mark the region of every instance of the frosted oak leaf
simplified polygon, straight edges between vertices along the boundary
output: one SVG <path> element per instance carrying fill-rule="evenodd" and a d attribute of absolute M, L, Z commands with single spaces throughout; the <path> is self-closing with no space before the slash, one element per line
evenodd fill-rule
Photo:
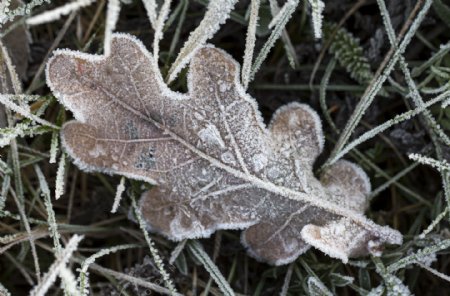
<path fill-rule="evenodd" d="M 293 103 L 278 109 L 268 127 L 264 125 L 255 100 L 245 93 L 238 81 L 239 66 L 228 54 L 212 46 L 200 48 L 191 60 L 188 78 L 188 94 L 173 92 L 164 83 L 157 66 L 151 55 L 139 41 L 129 35 L 115 34 L 112 40 L 110 56 L 99 56 L 64 50 L 57 51 L 47 65 L 47 81 L 56 97 L 73 113 L 76 120 L 66 123 L 62 130 L 63 145 L 81 169 L 121 175 L 158 185 L 142 195 L 140 206 L 149 230 L 158 232 L 173 240 L 207 237 L 218 229 L 243 229 L 242 241 L 251 255 L 262 261 L 278 265 L 291 262 L 311 246 L 345 262 L 351 257 L 380 253 L 384 243 L 399 244 L 402 240 L 401 234 L 394 229 L 377 225 L 363 216 L 370 185 L 367 176 L 358 166 L 346 161 L 339 161 L 317 180 L 311 168 L 323 145 L 322 127 L 317 114 L 306 105 Z"/>

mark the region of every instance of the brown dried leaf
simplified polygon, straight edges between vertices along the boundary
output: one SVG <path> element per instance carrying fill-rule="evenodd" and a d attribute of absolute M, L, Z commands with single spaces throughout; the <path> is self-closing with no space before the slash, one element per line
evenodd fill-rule
<path fill-rule="evenodd" d="M 191 61 L 188 79 L 189 93 L 182 94 L 171 91 L 165 84 L 151 55 L 138 40 L 128 35 L 117 34 L 113 37 L 110 56 L 99 56 L 64 50 L 57 51 L 48 64 L 47 73 L 48 84 L 59 99 L 74 115 L 77 120 L 65 124 L 62 131 L 63 145 L 79 167 L 85 170 L 116 174 L 146 181 L 158 186 L 145 193 L 141 200 L 141 209 L 150 229 L 158 232 L 173 240 L 207 237 L 218 229 L 245 229 L 241 240 L 254 257 L 272 264 L 285 264 L 294 260 L 312 245 L 330 255 L 346 262 L 349 257 L 379 252 L 383 243 L 399 244 L 402 240 L 401 234 L 395 230 L 377 225 L 363 216 L 370 185 L 367 176 L 358 166 L 346 161 L 340 161 L 324 173 L 320 181 L 314 177 L 312 166 L 323 147 L 322 127 L 317 114 L 306 105 L 293 103 L 278 109 L 268 128 L 264 126 L 255 100 L 245 93 L 238 81 L 239 65 L 226 53 L 211 46 L 200 48 Z"/>

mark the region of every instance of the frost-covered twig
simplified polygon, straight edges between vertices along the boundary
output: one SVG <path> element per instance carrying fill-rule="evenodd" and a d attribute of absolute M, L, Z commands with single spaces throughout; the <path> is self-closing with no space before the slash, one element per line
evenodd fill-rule
<path fill-rule="evenodd" d="M 436 121 L 430 111 L 425 109 L 423 113 L 426 125 L 434 146 L 438 159 L 444 162 L 439 141 L 448 146 L 450 145 L 450 139 Z M 400 56 L 399 61 L 401 69 L 405 77 L 413 102 L 416 107 L 423 107 L 425 104 L 414 81 L 403 56 Z M 387 9 L 384 0 L 377 0 L 384 22 L 389 40 L 392 46 L 397 46 L 397 43 L 395 39 L 395 32 L 391 23 L 388 10 Z M 450 206 L 450 183 L 448 177 L 448 170 L 442 170 L 440 171 L 445 198 L 447 202 L 447 206 Z"/>
<path fill-rule="evenodd" d="M 67 15 L 72 12 L 80 9 L 81 8 L 90 5 L 97 0 L 77 0 L 72 2 L 56 8 L 52 10 L 45 11 L 45 12 L 35 16 L 31 17 L 26 20 L 26 24 L 30 26 L 34 26 L 54 21 L 60 19 L 62 15 Z"/>
<path fill-rule="evenodd" d="M 412 70 L 412 76 L 415 77 L 419 75 L 424 71 L 429 68 L 437 61 L 443 58 L 450 50 L 450 42 L 445 43 L 447 44 L 440 45 L 439 51 L 437 52 L 432 56 L 425 62 Z"/>
<path fill-rule="evenodd" d="M 260 0 L 252 0 L 250 8 L 250 15 L 247 33 L 246 40 L 244 56 L 242 70 L 241 78 L 244 88 L 247 88 L 249 83 L 251 67 L 253 58 L 253 54 L 256 40 L 256 31 L 258 23 L 258 17 L 260 2 Z"/>
<path fill-rule="evenodd" d="M 132 204 L 135 215 L 145 239 L 149 247 L 150 252 L 157 267 L 163 279 L 166 288 L 175 293 L 176 289 L 168 273 L 165 269 L 164 263 L 160 256 L 158 251 L 153 241 L 148 234 L 145 223 L 139 208 L 137 206 L 136 201 L 133 195 L 131 196 Z"/>
<path fill-rule="evenodd" d="M 295 49 L 292 43 L 286 28 L 283 28 L 281 35 L 281 36 L 290 66 L 294 69 L 298 69 L 299 63 L 296 53 Z M 277 0 L 269 0 L 270 8 L 272 16 L 273 17 L 279 15 L 280 9 L 278 5 Z M 271 23 L 268 25 L 274 25 L 278 22 L 276 22 L 272 19 Z"/>
<path fill-rule="evenodd" d="M 189 39 L 185 42 L 176 59 L 169 70 L 167 79 L 168 83 L 172 82 L 178 74 L 186 65 L 197 49 L 204 45 L 207 40 L 213 37 L 214 34 L 219 30 L 221 25 L 228 19 L 233 8 L 237 0 L 211 0 L 208 5 L 207 10 L 204 17 L 197 28 L 190 34 Z"/>
<path fill-rule="evenodd" d="M 333 295 L 325 285 L 325 284 L 316 277 L 315 276 L 311 276 L 307 278 L 308 292 L 309 295 L 318 296 L 331 296 Z"/>
<path fill-rule="evenodd" d="M 78 245 L 83 238 L 83 236 L 75 235 L 69 240 L 64 250 L 58 255 L 54 263 L 50 267 L 48 272 L 44 276 L 41 282 L 36 286 L 33 289 L 30 293 L 30 296 L 44 296 L 47 292 L 50 287 L 55 281 L 57 276 L 60 272 L 66 265 L 75 250 L 77 249 Z"/>
<path fill-rule="evenodd" d="M 421 249 L 410 255 L 401 259 L 396 261 L 387 267 L 387 272 L 392 273 L 398 270 L 415 263 L 422 261 L 426 257 L 432 254 L 434 254 L 442 250 L 446 249 L 450 247 L 450 239 L 449 239 L 438 242 L 437 244 Z"/>
<path fill-rule="evenodd" d="M 402 55 L 399 62 L 402 70 L 405 76 L 408 86 L 411 91 L 411 97 L 415 106 L 418 107 L 422 106 L 425 104 L 423 99 L 419 92 L 417 87 L 411 76 L 411 74 L 405 61 Z M 428 125 L 439 138 L 440 140 L 448 146 L 450 146 L 450 139 L 440 126 L 436 121 L 433 116 L 429 110 L 424 110 L 423 115 Z"/>
<path fill-rule="evenodd" d="M 142 0 L 143 3 L 147 13 L 147 15 L 153 29 L 157 28 L 156 27 L 157 15 L 157 4 L 155 0 Z"/>
<path fill-rule="evenodd" d="M 171 291 L 163 287 L 156 284 L 152 283 L 147 280 L 129 275 L 124 273 L 119 272 L 106 268 L 100 266 L 94 263 L 90 267 L 91 270 L 95 270 L 103 275 L 108 275 L 113 277 L 119 280 L 123 280 L 131 283 L 134 285 L 144 287 L 152 290 L 159 293 L 168 295 L 173 296 L 182 296 L 182 294 Z"/>
<path fill-rule="evenodd" d="M 7 175 L 4 175 L 1 189 L 0 194 L 0 213 L 2 213 L 4 209 L 6 200 L 7 193 L 9 189 L 10 185 L 11 178 L 10 178 L 9 174 L 5 174 Z M 9 172 L 11 175 L 12 171 L 8 168 L 10 167 L 6 167 L 10 170 Z M 2 160 L 1 162 L 3 162 Z"/>
<path fill-rule="evenodd" d="M 163 31 L 165 23 L 170 11 L 171 0 L 164 0 L 164 2 L 157 17 L 155 25 L 155 30 L 153 44 L 153 54 L 155 63 L 158 64 L 159 56 L 159 43 L 163 36 Z"/>
<path fill-rule="evenodd" d="M 185 239 L 178 243 L 174 250 L 172 252 L 169 261 L 170 264 L 174 264 L 174 263 L 178 257 L 185 247 L 187 240 L 188 239 Z"/>
<path fill-rule="evenodd" d="M 50 147 L 50 156 L 49 163 L 55 163 L 58 150 L 59 139 L 59 135 L 58 131 L 53 131 L 52 134 L 51 142 Z"/>
<path fill-rule="evenodd" d="M 328 167 L 341 158 L 336 156 L 339 154 L 350 138 L 355 128 L 356 128 L 362 117 L 374 99 L 376 95 L 381 89 L 384 83 L 387 79 L 398 61 L 415 34 L 430 8 L 433 1 L 431 0 L 426 0 L 422 7 L 422 1 L 419 1 L 410 16 L 413 17 L 417 12 L 417 15 L 410 25 L 403 27 L 407 30 L 401 42 L 398 47 L 393 47 L 387 55 L 388 59 L 384 67 L 380 67 L 380 69 L 376 75 L 375 81 L 372 81 L 368 88 L 366 90 L 347 123 L 336 144 L 328 160 L 321 169 Z M 380 70 L 383 73 L 378 73 Z"/>
<path fill-rule="evenodd" d="M 418 262 L 419 263 L 415 263 L 418 265 L 424 269 L 425 269 L 431 273 L 444 280 L 448 282 L 450 282 L 450 276 L 442 273 L 438 271 L 437 270 L 425 265 L 425 264 Z"/>
<path fill-rule="evenodd" d="M 65 176 L 65 164 L 66 154 L 62 152 L 60 159 L 56 175 L 55 190 L 55 198 L 56 200 L 60 198 L 64 193 L 65 184 L 64 180 Z"/>
<path fill-rule="evenodd" d="M 9 77 L 11 81 L 13 90 L 16 95 L 22 94 L 22 86 L 18 75 L 16 71 L 16 69 L 13 63 L 9 53 L 7 49 L 4 45 L 0 40 L 1 56 L 1 57 L 3 61 L 6 65 L 6 67 L 8 71 Z"/>
<path fill-rule="evenodd" d="M 273 29 L 276 25 L 276 24 L 280 22 L 282 17 L 286 14 L 286 10 L 291 6 L 289 5 L 285 5 L 290 3 L 285 3 L 281 9 L 278 6 L 277 1 L 273 0 L 270 0 L 270 3 L 273 17 L 271 21 L 268 25 L 268 29 Z M 290 2 L 292 1 L 288 1 L 286 2 Z"/>
<path fill-rule="evenodd" d="M 113 207 L 112 205 L 111 213 L 115 213 L 117 210 L 119 205 L 122 198 L 123 193 L 125 190 L 125 177 L 122 177 L 118 186 L 117 185 L 116 194 L 114 200 Z"/>
<path fill-rule="evenodd" d="M 139 245 L 133 244 L 127 244 L 125 245 L 120 245 L 108 248 L 103 249 L 84 260 L 81 266 L 79 277 L 78 279 L 79 283 L 79 289 L 82 294 L 80 295 L 88 295 L 89 279 L 88 270 L 91 264 L 95 263 L 95 260 L 103 256 L 123 250 L 140 247 Z"/>
<path fill-rule="evenodd" d="M 284 28 L 298 5 L 299 1 L 297 0 L 290 0 L 285 3 L 285 5 L 280 11 L 279 16 L 276 17 L 278 21 L 275 26 L 271 34 L 256 58 L 251 70 L 250 77 L 250 81 L 252 80 L 266 58 L 271 49 L 280 36 Z"/>
<path fill-rule="evenodd" d="M 219 288 L 223 294 L 228 296 L 235 295 L 234 291 L 232 289 L 227 281 L 223 276 L 217 267 L 208 255 L 204 250 L 202 246 L 196 241 L 190 241 L 188 245 L 190 251 L 195 257 L 205 268 L 217 284 Z"/>
<path fill-rule="evenodd" d="M 5 175 L 11 175 L 12 173 L 12 171 L 9 166 L 6 162 L 0 159 L 0 172 Z M 1 205 L 0 208 L 1 210 Z"/>
<path fill-rule="evenodd" d="M 24 95 L 8 95 L 0 94 L 0 103 L 4 104 L 6 107 L 17 113 L 21 114 L 21 115 L 30 119 L 45 126 L 48 126 L 57 130 L 59 130 L 59 127 L 50 122 L 47 121 L 38 117 L 30 112 L 29 108 L 25 108 L 14 103 L 13 100 L 17 98 L 21 99 L 22 98 L 26 96 Z"/>
<path fill-rule="evenodd" d="M 1 242 L 5 242 L 6 245 L 0 248 L 0 255 L 4 254 L 7 251 L 14 246 L 21 243 L 32 240 L 32 241 L 48 236 L 49 232 L 45 229 L 40 227 L 33 230 L 29 233 L 25 231 L 26 232 L 21 232 L 16 234 L 10 235 L 5 236 L 1 238 Z M 21 221 L 20 216 L 14 215 L 6 211 L 1 213 L 3 217 L 10 217 L 16 220 Z M 42 224 L 48 225 L 48 222 L 42 221 Z M 33 222 L 33 218 L 29 218 L 29 222 Z"/>
<path fill-rule="evenodd" d="M 440 213 L 430 224 L 418 237 L 421 239 L 424 239 L 427 234 L 431 232 L 434 228 L 449 212 L 449 207 L 446 207 L 445 210 Z"/>
<path fill-rule="evenodd" d="M 425 164 L 442 171 L 450 171 L 450 164 L 444 159 L 440 161 L 435 159 L 418 154 L 409 154 L 408 157 L 412 160 L 413 160 L 422 164 Z"/>
<path fill-rule="evenodd" d="M 14 125 L 14 127 L 8 128 L 10 127 L 0 129 L 0 133 L 3 137 L 0 137 L 0 147 L 8 146 L 14 138 L 15 140 L 17 137 L 32 136 L 42 134 L 48 132 L 45 127 L 28 122 L 22 122 Z"/>
<path fill-rule="evenodd" d="M 325 4 L 323 1 L 319 0 L 308 0 L 311 6 L 312 14 L 312 21 L 313 25 L 314 35 L 316 39 L 320 39 L 322 36 L 322 26 L 323 12 L 325 8 Z"/>
<path fill-rule="evenodd" d="M 109 0 L 108 2 L 105 28 L 104 39 L 104 51 L 105 55 L 109 55 L 110 54 L 111 46 L 111 40 L 112 34 L 115 29 L 118 19 L 121 7 L 121 5 L 120 0 Z"/>
<path fill-rule="evenodd" d="M 446 100 L 442 103 L 441 107 L 444 109 L 447 108 L 450 104 L 450 98 Z M 446 85 L 447 87 L 449 86 L 447 85 Z"/>
<path fill-rule="evenodd" d="M 384 284 L 387 291 L 387 296 L 410 296 L 411 293 L 408 287 L 396 276 L 384 266 L 379 258 L 373 257 L 372 259 L 375 264 L 376 269 L 377 273 L 381 275 L 384 281 Z"/>
<path fill-rule="evenodd" d="M 39 283 L 41 279 L 41 273 L 39 260 L 34 240 L 31 235 L 31 230 L 28 217 L 25 211 L 25 201 L 19 156 L 16 139 L 12 139 L 10 143 L 10 148 L 15 186 L 17 192 L 17 196 L 14 191 L 10 191 L 20 215 L 20 219 L 28 235 L 37 279 Z M 22 89 L 14 66 L 12 63 L 8 52 L 0 41 L 2 56 L 5 61 L 12 83 L 14 94 L 18 95 L 22 94 Z M 11 112 L 7 108 L 6 112 L 8 127 L 13 129 L 14 121 Z M 5 96 L 6 95 L 0 95 L 0 103 Z"/>
<path fill-rule="evenodd" d="M 53 239 L 54 248 L 57 255 L 61 252 L 60 236 L 57 225 L 55 215 L 52 204 L 51 200 L 51 196 L 47 181 L 46 181 L 44 176 L 39 166 L 35 165 L 35 171 L 38 177 L 41 192 L 44 197 L 44 203 L 46 208 L 47 214 L 47 219 L 49 227 L 49 231 L 50 235 Z"/>
<path fill-rule="evenodd" d="M 63 283 L 63 288 L 66 296 L 67 295 L 71 295 L 71 296 L 79 295 L 82 293 L 78 290 L 77 285 L 77 283 L 74 275 L 72 271 L 68 268 L 64 266 L 60 269 L 59 275 Z"/>
<path fill-rule="evenodd" d="M 330 163 L 334 163 L 341 158 L 358 145 L 372 138 L 386 130 L 391 127 L 399 123 L 409 119 L 420 114 L 425 110 L 431 106 L 449 97 L 450 95 L 450 90 L 444 93 L 425 103 L 421 106 L 414 109 L 395 116 L 395 117 L 371 129 L 360 136 L 356 139 L 351 142 L 346 146 L 337 154 L 332 158 L 330 158 Z"/>

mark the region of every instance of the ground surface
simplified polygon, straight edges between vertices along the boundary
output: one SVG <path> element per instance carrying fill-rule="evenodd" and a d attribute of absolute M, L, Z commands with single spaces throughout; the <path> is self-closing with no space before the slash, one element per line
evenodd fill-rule
<path fill-rule="evenodd" d="M 85 238 L 77 250 L 75 258 L 87 257 L 104 248 L 123 244 L 138 243 L 143 247 L 121 251 L 98 259 L 96 263 L 101 266 L 163 285 L 158 270 L 152 260 L 138 225 L 129 219 L 130 200 L 127 195 L 131 189 L 142 190 L 143 183 L 128 181 L 118 214 L 109 213 L 120 178 L 81 172 L 68 160 L 66 167 L 65 194 L 52 203 L 64 242 L 74 233 L 84 234 Z M 281 292 L 287 278 L 289 285 L 287 296 L 312 293 L 307 281 L 311 276 L 321 280 L 331 292 L 341 295 L 364 294 L 384 282 L 371 258 L 364 258 L 346 265 L 315 250 L 311 250 L 289 266 L 273 267 L 256 261 L 248 256 L 240 243 L 238 231 L 219 231 L 209 239 L 199 240 L 236 293 L 251 295 L 275 295 Z M 277 108 L 291 101 L 307 103 L 320 112 L 319 93 L 322 77 L 334 54 L 324 48 L 332 33 L 332 29 L 325 30 L 325 39 L 314 39 L 309 7 L 304 1 L 300 4 L 286 27 L 296 59 L 295 68 L 290 65 L 283 40 L 278 41 L 249 87 L 249 92 L 258 102 L 266 122 Z M 392 184 L 374 196 L 366 215 L 379 224 L 389 225 L 404 234 L 405 241 L 402 246 L 388 246 L 380 260 L 386 266 L 422 248 L 450 238 L 447 214 L 424 239 L 417 238 L 447 206 L 439 171 L 429 166 L 419 165 L 411 168 L 396 184 Z M 105 24 L 104 0 L 81 10 L 68 24 L 68 16 L 49 24 L 31 27 L 30 63 L 23 81 L 24 88 L 34 94 L 53 98 L 38 67 L 45 61 L 51 47 L 77 49 L 93 53 L 101 51 Z M 345 157 L 360 164 L 370 176 L 373 188 L 377 188 L 414 163 L 407 157 L 412 152 L 435 157 L 435 145 L 430 138 L 424 118 L 416 117 L 391 128 L 359 146 Z M 324 17 L 325 29 L 340 22 L 346 13 L 355 8 L 341 26 L 358 40 L 373 74 L 391 48 L 376 1 L 358 1 L 336 0 L 327 2 Z M 36 190 L 40 187 L 33 164 L 41 168 L 53 192 L 58 164 L 48 164 L 51 132 L 17 139 L 25 202 L 26 216 L 46 222 L 47 216 L 43 201 Z M 450 40 L 450 3 L 435 1 L 447 7 L 448 11 L 434 3 L 404 55 L 411 69 L 420 66 Z M 210 276 L 186 248 L 173 266 L 167 262 L 176 244 L 156 235 L 151 235 L 179 292 L 188 295 L 200 295 L 205 289 L 216 296 L 222 294 Z M 397 66 L 385 84 L 386 96 L 377 96 L 353 134 L 353 138 L 412 107 L 404 76 Z M 326 97 L 329 112 L 338 129 L 342 130 L 367 86 L 351 77 L 349 72 L 339 61 L 329 79 Z M 23 242 L 0 254 L 0 282 L 14 295 L 26 295 L 35 281 L 33 260 L 28 242 Z M 165 74 L 182 45 L 202 19 L 205 9 L 203 1 L 189 1 L 182 25 L 176 33 L 181 17 L 177 15 L 165 31 L 161 44 L 160 65 Z M 241 63 L 245 47 L 247 2 L 239 1 L 232 15 L 210 42 L 228 52 Z M 410 264 L 394 273 L 415 295 L 450 295 L 450 284 L 416 264 Z M 150 48 L 154 36 L 141 1 L 132 1 L 122 9 L 116 31 L 134 34 Z M 95 270 L 90 271 L 90 287 L 95 295 L 153 295 L 158 294 Z M 420 88 L 438 88 L 448 83 L 450 58 L 448 53 L 413 78 Z M 37 236 L 36 245 L 41 269 L 45 272 L 53 261 L 52 240 L 47 237 L 47 226 L 31 223 L 32 232 Z M 399 33 L 416 5 L 414 0 L 386 1 L 395 31 Z M 9 216 L 0 219 L 0 236 L 26 232 L 21 223 Z M 339 137 L 321 114 L 327 139 L 325 150 L 316 168 L 325 161 Z M 446 134 L 450 129 L 450 111 L 437 104 L 430 111 Z M 46 120 L 55 123 L 63 113 L 67 121 L 73 116 L 54 100 L 43 115 Z M 440 250 L 430 267 L 448 275 L 450 259 L 447 250 Z M 261 25 L 256 45 L 256 54 L 267 40 L 269 32 Z M 269 5 L 262 0 L 261 23 L 270 21 Z M 186 91 L 184 71 L 180 78 L 170 86 L 174 89 Z M 54 1 L 37 9 L 33 14 L 61 5 L 65 1 Z M 9 194 L 6 199 L 6 210 L 19 214 Z M 1 149 L 2 160 L 10 163 L 10 146 Z M 444 158 L 449 159 L 450 148 L 438 141 Z M 313 69 L 323 49 L 325 54 L 313 78 Z M 59 42 L 55 41 L 65 23 L 68 27 Z M 62 295 L 58 283 L 49 294 Z M 13 177 L 12 185 L 16 192 L 18 186 Z M 73 271 L 80 264 L 73 261 Z M 423 93 L 424 99 L 435 96 Z M 174 0 L 173 9 L 180 3 Z M 353 277 L 352 283 L 345 277 Z"/>

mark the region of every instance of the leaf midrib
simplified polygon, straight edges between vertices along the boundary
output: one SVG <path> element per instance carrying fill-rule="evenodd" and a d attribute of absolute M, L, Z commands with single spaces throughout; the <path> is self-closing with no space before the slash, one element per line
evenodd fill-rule
<path fill-rule="evenodd" d="M 156 127 L 161 130 L 163 135 L 167 135 L 182 145 L 214 166 L 222 169 L 233 176 L 251 183 L 256 187 L 260 188 L 289 199 L 305 203 L 311 206 L 319 208 L 337 215 L 349 218 L 356 223 L 365 228 L 371 230 L 381 227 L 357 212 L 340 207 L 333 203 L 325 200 L 318 201 L 310 195 L 293 190 L 287 187 L 282 186 L 263 180 L 252 174 L 247 174 L 225 164 L 219 160 L 211 156 L 200 150 L 191 144 L 174 132 L 163 126 L 162 124 L 151 117 L 143 114 L 137 110 L 131 107 L 124 102 L 118 99 L 99 84 L 98 84 L 101 91 L 107 96 L 123 108 Z M 166 89 L 167 92 L 172 90 Z"/>

